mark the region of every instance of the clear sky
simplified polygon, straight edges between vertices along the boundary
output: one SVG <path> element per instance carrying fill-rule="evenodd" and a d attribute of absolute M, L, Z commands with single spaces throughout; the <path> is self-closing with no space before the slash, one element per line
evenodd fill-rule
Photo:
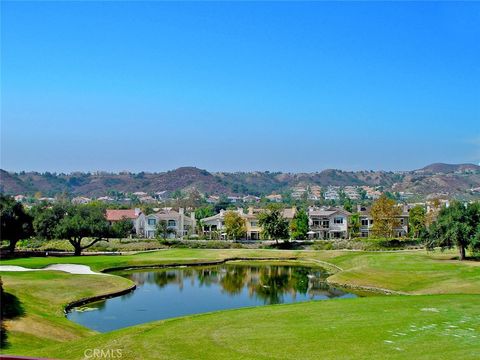
<path fill-rule="evenodd" d="M 212 171 L 315 171 L 327 168 L 404 170 L 418 168 L 432 162 L 480 162 L 480 2 L 450 3 L 415 2 L 259 3 L 66 2 L 11 2 L 1 1 L 1 167 L 8 170 L 66 171 L 85 170 L 163 171 L 181 166 L 195 166 Z"/>

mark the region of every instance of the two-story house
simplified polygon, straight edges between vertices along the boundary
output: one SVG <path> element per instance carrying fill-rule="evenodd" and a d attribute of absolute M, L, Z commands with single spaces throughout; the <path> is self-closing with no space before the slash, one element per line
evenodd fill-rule
<path fill-rule="evenodd" d="M 246 214 L 241 207 L 235 210 L 230 210 L 236 212 L 245 220 L 246 230 L 246 240 L 259 240 L 262 229 L 258 222 L 258 214 L 265 210 L 261 209 L 255 209 L 250 206 Z M 203 229 L 204 234 L 211 239 L 219 238 L 222 239 L 226 239 L 224 218 L 227 211 L 221 209 L 220 213 L 213 216 L 202 219 Z M 282 216 L 290 222 L 293 218 L 296 212 L 295 208 L 282 209 Z"/>
<path fill-rule="evenodd" d="M 372 229 L 374 221 L 370 213 L 370 208 L 365 207 L 358 205 L 357 210 L 360 220 L 360 237 L 368 237 L 372 235 Z M 394 237 L 404 237 L 408 235 L 409 210 L 407 206 L 401 205 L 397 205 L 402 207 L 402 211 L 398 217 L 399 222 L 399 226 L 394 229 Z"/>
<path fill-rule="evenodd" d="M 195 233 L 196 221 L 194 211 L 188 217 L 185 213 L 183 208 L 180 208 L 178 212 L 177 211 L 165 209 L 155 213 L 151 214 L 145 216 L 145 221 L 144 236 L 147 238 L 152 238 L 156 236 L 157 226 L 160 221 L 165 221 L 167 226 L 170 231 L 167 238 L 182 238 L 185 236 L 190 235 Z"/>
<path fill-rule="evenodd" d="M 347 211 L 343 209 L 330 207 L 328 208 L 310 208 L 308 212 L 309 222 L 309 237 L 315 239 L 348 238 L 348 219 L 351 214 Z"/>
<path fill-rule="evenodd" d="M 106 209 L 106 217 L 107 221 L 111 224 L 123 220 L 128 220 L 132 221 L 134 228 L 135 234 L 138 236 L 143 236 L 145 227 L 145 216 L 138 207 L 134 209 Z"/>

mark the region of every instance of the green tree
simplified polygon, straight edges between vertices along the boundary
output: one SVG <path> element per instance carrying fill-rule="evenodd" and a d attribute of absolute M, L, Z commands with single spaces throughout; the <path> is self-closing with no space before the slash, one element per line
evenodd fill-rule
<path fill-rule="evenodd" d="M 11 197 L 0 194 L 0 239 L 9 241 L 8 249 L 12 253 L 14 252 L 16 244 L 19 240 L 28 238 L 33 234 L 32 217 L 25 211 L 23 206 L 21 203 L 17 202 Z"/>
<path fill-rule="evenodd" d="M 238 213 L 234 211 L 227 211 L 224 216 L 225 230 L 228 238 L 235 240 L 242 238 L 246 235 L 246 223 L 244 218 Z"/>
<path fill-rule="evenodd" d="M 209 206 L 200 207 L 195 210 L 195 216 L 196 220 L 200 220 L 214 215 L 214 210 L 212 205 L 207 205 Z"/>
<path fill-rule="evenodd" d="M 121 219 L 121 220 L 113 222 L 112 227 L 112 233 L 114 237 L 119 238 L 126 238 L 133 234 L 135 229 L 132 220 L 125 218 Z"/>
<path fill-rule="evenodd" d="M 411 237 L 418 238 L 422 232 L 426 229 L 426 212 L 423 206 L 418 205 L 409 210 L 409 232 Z"/>
<path fill-rule="evenodd" d="M 166 220 L 159 220 L 156 226 L 155 236 L 160 239 L 166 240 L 167 239 L 169 234 L 171 234 L 175 233 L 175 230 L 169 227 L 168 228 L 168 224 Z"/>
<path fill-rule="evenodd" d="M 82 251 L 92 246 L 99 241 L 104 240 L 113 235 L 111 228 L 102 209 L 98 207 L 94 207 L 87 205 L 78 205 L 74 206 L 70 206 L 65 215 L 58 223 L 55 228 L 55 234 L 58 239 L 67 239 L 74 248 L 74 252 L 76 256 L 80 256 Z M 91 238 L 90 242 L 84 245 L 81 241 L 88 238 Z"/>
<path fill-rule="evenodd" d="M 373 223 L 372 230 L 373 234 L 377 236 L 388 237 L 393 237 L 395 229 L 400 226 L 400 222 L 399 217 L 401 214 L 401 209 L 396 204 L 395 200 L 391 199 L 388 195 L 383 194 L 382 196 L 373 203 L 371 210 L 371 215 L 373 219 Z"/>
<path fill-rule="evenodd" d="M 450 248 L 457 247 L 460 260 L 464 260 L 466 256 L 466 249 L 478 250 L 480 246 L 479 237 L 480 239 L 480 203 L 466 204 L 458 202 L 453 202 L 449 207 L 445 207 L 440 210 L 437 220 L 431 224 L 425 236 L 426 243 L 428 248 L 433 248 L 436 246 L 443 248 Z"/>
<path fill-rule="evenodd" d="M 366 200 L 367 198 L 367 194 L 366 190 L 365 190 L 362 188 L 358 188 L 357 191 L 359 195 L 361 200 Z"/>
<path fill-rule="evenodd" d="M 354 211 L 353 210 L 353 205 L 352 200 L 348 197 L 346 197 L 346 198 L 342 203 L 343 208 L 347 211 L 350 212 Z"/>
<path fill-rule="evenodd" d="M 308 225 L 309 219 L 307 214 L 302 208 L 296 212 L 292 221 L 290 225 L 291 237 L 296 240 L 303 240 L 307 238 L 309 229 L 309 223 Z"/>
<path fill-rule="evenodd" d="M 146 204 L 142 204 L 141 209 L 141 210 L 145 215 L 149 215 L 155 212 L 152 204 L 148 204 L 148 203 Z"/>
<path fill-rule="evenodd" d="M 288 239 L 289 235 L 289 226 L 288 222 L 282 215 L 280 205 L 273 204 L 268 207 L 266 211 L 261 212 L 258 217 L 258 222 L 262 229 L 262 237 L 269 239 L 274 239 L 278 245 L 278 239 Z"/>
<path fill-rule="evenodd" d="M 360 234 L 361 223 L 360 219 L 360 215 L 357 213 L 353 213 L 350 217 L 348 226 L 349 234 L 350 238 L 354 237 L 358 237 Z"/>
<path fill-rule="evenodd" d="M 33 216 L 33 227 L 35 236 L 41 239 L 50 240 L 55 238 L 55 228 L 58 223 L 64 216 L 66 212 L 67 206 L 65 203 L 59 203 L 52 206 L 46 203 L 42 203 L 35 206 L 31 208 L 31 213 Z"/>

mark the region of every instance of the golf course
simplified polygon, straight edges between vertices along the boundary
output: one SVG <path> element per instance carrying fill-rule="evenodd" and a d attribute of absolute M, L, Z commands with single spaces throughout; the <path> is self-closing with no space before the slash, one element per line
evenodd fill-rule
<path fill-rule="evenodd" d="M 12 315 L 6 319 L 7 340 L 1 354 L 63 359 L 106 358 L 137 359 L 316 359 L 320 358 L 363 359 L 478 359 L 480 352 L 480 261 L 457 261 L 455 252 L 426 251 L 422 250 L 382 252 L 348 251 L 293 251 L 246 249 L 203 250 L 197 249 L 173 249 L 124 255 L 21 258 L 2 261 L 2 265 L 39 269 L 55 264 L 76 264 L 89 266 L 91 270 L 109 274 L 73 274 L 60 271 L 0 271 L 5 295 L 9 299 Z M 98 296 L 119 293 L 133 287 L 135 283 L 124 277 L 108 273 L 118 269 L 234 262 L 276 262 L 321 267 L 329 272 L 328 284 L 371 294 L 355 298 L 300 302 L 225 310 L 161 320 L 101 333 L 89 329 L 67 319 L 64 310 L 70 303 Z"/>

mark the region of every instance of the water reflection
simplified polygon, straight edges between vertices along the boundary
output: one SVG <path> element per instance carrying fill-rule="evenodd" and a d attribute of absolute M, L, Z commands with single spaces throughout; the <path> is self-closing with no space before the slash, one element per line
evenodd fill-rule
<path fill-rule="evenodd" d="M 257 266 L 235 265 L 227 265 L 215 267 L 202 268 L 194 267 L 176 268 L 154 271 L 138 271 L 122 274 L 140 286 L 147 284 L 154 284 L 160 289 L 170 285 L 176 285 L 180 291 L 184 288 L 184 284 L 188 282 L 192 286 L 196 284 L 200 287 L 208 287 L 214 285 L 220 286 L 223 293 L 231 295 L 239 295 L 245 287 L 250 297 L 256 297 L 262 299 L 264 304 L 275 304 L 284 302 L 283 295 L 288 294 L 295 298 L 297 294 L 307 295 L 312 300 L 316 296 L 339 297 L 345 292 L 329 287 L 325 280 L 327 274 L 322 270 L 298 266 Z"/>
<path fill-rule="evenodd" d="M 224 309 L 312 300 L 325 300 L 333 298 L 355 297 L 355 295 L 336 288 L 329 287 L 325 281 L 327 274 L 323 269 L 298 266 L 288 266 L 270 265 L 252 266 L 240 264 L 219 266 L 174 268 L 144 271 L 132 271 L 117 274 L 133 280 L 137 285 L 137 290 L 122 296 L 91 304 L 77 311 L 68 314 L 68 318 L 98 331 L 106 331 L 160 319 Z"/>

